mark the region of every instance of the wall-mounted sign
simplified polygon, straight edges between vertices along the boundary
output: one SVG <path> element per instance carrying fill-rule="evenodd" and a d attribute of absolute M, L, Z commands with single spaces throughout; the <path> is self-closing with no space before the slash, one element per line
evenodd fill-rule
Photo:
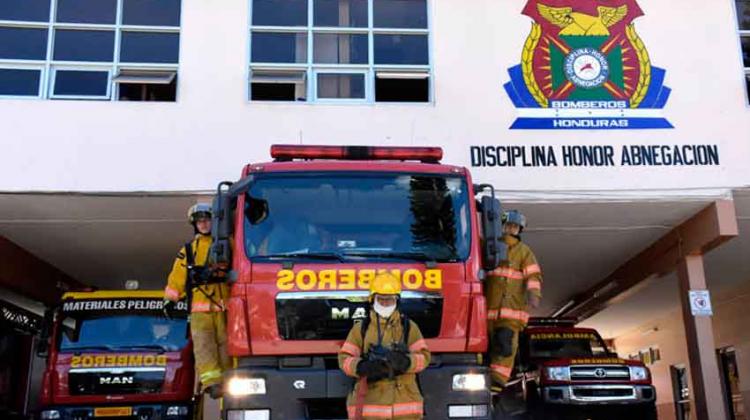
<path fill-rule="evenodd" d="M 635 29 L 634 20 L 644 14 L 635 0 L 529 0 L 522 13 L 534 20 L 531 31 L 523 48 L 521 63 L 509 69 L 510 81 L 503 86 L 520 114 L 510 129 L 661 129 L 674 127 L 659 113 L 666 106 L 671 90 L 664 86 L 665 70 L 654 66 L 643 41 Z"/>
<path fill-rule="evenodd" d="M 713 315 L 711 302 L 710 298 L 710 294 L 708 290 L 689 290 L 689 299 L 691 310 L 693 316 L 711 316 Z"/>

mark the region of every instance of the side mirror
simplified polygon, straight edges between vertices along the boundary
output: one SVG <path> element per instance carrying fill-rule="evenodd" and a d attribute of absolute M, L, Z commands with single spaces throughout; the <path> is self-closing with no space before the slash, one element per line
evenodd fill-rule
<path fill-rule="evenodd" d="M 43 358 L 47 358 L 49 354 L 49 342 L 51 334 L 53 324 L 54 320 L 54 309 L 46 309 L 44 315 L 40 331 L 40 335 L 39 340 L 36 345 L 36 356 Z"/>
<path fill-rule="evenodd" d="M 214 197 L 212 207 L 213 212 L 212 231 L 212 244 L 209 256 L 209 265 L 228 268 L 232 260 L 231 238 L 233 223 L 233 199 L 227 192 L 226 188 L 230 188 L 233 183 L 224 181 L 220 183 L 217 188 L 217 195 Z"/>
<path fill-rule="evenodd" d="M 495 196 L 494 188 L 491 185 L 483 184 L 476 187 L 478 191 L 489 189 L 491 190 L 491 196 L 481 196 L 480 206 L 482 235 L 484 239 L 484 243 L 482 251 L 483 255 L 482 267 L 488 271 L 493 270 L 499 266 L 501 262 L 507 259 L 507 246 L 501 239 L 501 230 L 500 232 L 502 210 L 500 202 Z"/>

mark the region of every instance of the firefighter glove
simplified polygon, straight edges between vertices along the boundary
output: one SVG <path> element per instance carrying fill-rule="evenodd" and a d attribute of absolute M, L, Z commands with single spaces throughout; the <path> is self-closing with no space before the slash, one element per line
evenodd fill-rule
<path fill-rule="evenodd" d="M 358 376 L 367 378 L 368 382 L 372 383 L 389 377 L 390 373 L 390 368 L 388 365 L 386 360 L 372 360 L 364 359 L 358 363 L 356 371 Z"/>
<path fill-rule="evenodd" d="M 492 339 L 492 343 L 493 353 L 498 356 L 503 357 L 507 357 L 513 354 L 512 342 L 513 340 L 514 332 L 512 329 L 505 327 L 496 329 L 494 333 Z"/>
<path fill-rule="evenodd" d="M 165 317 L 165 318 L 170 319 L 172 318 L 172 313 L 175 309 L 176 303 L 168 299 L 164 299 L 163 304 L 163 306 L 162 310 Z"/>
<path fill-rule="evenodd" d="M 403 344 L 399 345 L 394 345 L 393 349 L 389 352 L 387 357 L 388 361 L 393 369 L 395 375 L 400 375 L 405 373 L 409 369 L 411 362 L 408 351 Z"/>

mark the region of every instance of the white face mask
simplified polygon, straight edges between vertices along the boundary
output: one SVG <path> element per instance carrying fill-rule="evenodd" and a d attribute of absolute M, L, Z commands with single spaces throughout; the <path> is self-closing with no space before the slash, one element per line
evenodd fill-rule
<path fill-rule="evenodd" d="M 389 318 L 396 308 L 396 305 L 386 306 L 381 305 L 376 299 L 373 305 L 373 308 L 377 314 L 384 318 Z"/>

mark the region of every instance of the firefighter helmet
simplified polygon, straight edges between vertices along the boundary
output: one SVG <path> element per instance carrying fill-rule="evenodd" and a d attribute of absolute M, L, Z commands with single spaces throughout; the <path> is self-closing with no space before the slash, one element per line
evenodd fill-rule
<path fill-rule="evenodd" d="M 509 210 L 511 211 L 504 212 L 502 216 L 502 220 L 503 224 L 512 223 L 510 224 L 515 224 L 519 226 L 521 232 L 526 226 L 526 217 L 521 213 L 517 210 Z"/>
<path fill-rule="evenodd" d="M 194 225 L 198 219 L 203 218 L 212 218 L 212 209 L 210 204 L 206 203 L 197 203 L 190 207 L 188 211 L 188 220 L 191 225 Z"/>
<path fill-rule="evenodd" d="M 401 284 L 400 280 L 390 273 L 384 272 L 376 275 L 370 283 L 370 292 L 369 296 L 371 301 L 373 300 L 375 295 L 400 295 L 401 291 Z"/>

